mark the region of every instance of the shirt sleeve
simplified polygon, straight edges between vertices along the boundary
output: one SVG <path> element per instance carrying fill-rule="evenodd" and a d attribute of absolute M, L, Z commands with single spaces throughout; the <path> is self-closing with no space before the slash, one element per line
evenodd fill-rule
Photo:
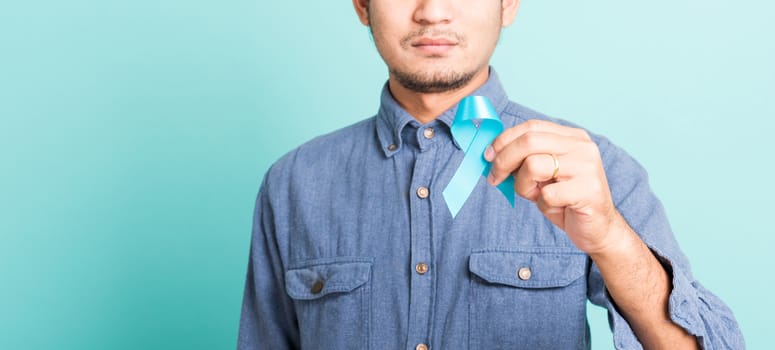
<path fill-rule="evenodd" d="M 299 349 L 299 333 L 293 303 L 285 292 L 284 281 L 284 270 L 273 218 L 272 207 L 268 197 L 266 177 L 256 200 L 248 266 L 240 322 L 237 349 L 242 350 L 270 349 L 274 350 Z"/>
<path fill-rule="evenodd" d="M 672 288 L 669 300 L 669 313 L 672 321 L 697 338 L 703 349 L 745 349 L 744 339 L 732 312 L 723 302 L 693 278 L 688 261 L 678 246 L 661 203 L 649 188 L 647 174 L 639 164 L 622 150 L 603 139 L 599 144 L 609 183 L 615 204 L 622 215 L 665 267 L 672 280 Z M 627 322 L 618 311 L 615 304 L 608 293 L 598 267 L 592 264 L 588 278 L 588 297 L 592 303 L 607 308 L 609 317 L 609 324 L 614 334 L 614 344 L 617 349 L 643 349 Z"/>

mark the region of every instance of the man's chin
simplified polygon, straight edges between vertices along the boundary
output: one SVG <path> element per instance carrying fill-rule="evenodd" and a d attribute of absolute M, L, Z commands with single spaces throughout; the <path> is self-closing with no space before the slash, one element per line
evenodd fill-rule
<path fill-rule="evenodd" d="M 391 74 L 400 85 L 409 90 L 420 93 L 440 93 L 457 90 L 467 85 L 472 79 L 476 72 L 460 72 L 449 70 L 419 71 L 411 72 L 407 72 L 394 69 L 391 69 Z"/>

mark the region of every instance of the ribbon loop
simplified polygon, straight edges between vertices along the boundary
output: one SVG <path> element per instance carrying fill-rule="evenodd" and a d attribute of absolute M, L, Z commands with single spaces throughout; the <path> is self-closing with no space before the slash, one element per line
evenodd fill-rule
<path fill-rule="evenodd" d="M 481 176 L 487 176 L 491 164 L 484 159 L 484 151 L 504 129 L 503 125 L 490 101 L 484 96 L 467 96 L 459 103 L 455 118 L 451 127 L 452 136 L 465 152 L 464 158 L 450 182 L 444 190 L 443 195 L 453 217 L 455 217 L 476 186 Z M 513 176 L 509 176 L 505 181 L 498 185 L 498 189 L 502 192 L 512 207 L 514 206 L 514 181 Z"/>

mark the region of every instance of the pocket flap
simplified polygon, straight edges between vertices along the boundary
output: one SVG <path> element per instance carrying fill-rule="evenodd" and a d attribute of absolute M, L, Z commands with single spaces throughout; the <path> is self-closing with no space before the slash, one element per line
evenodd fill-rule
<path fill-rule="evenodd" d="M 330 259 L 310 261 L 299 267 L 288 270 L 285 274 L 286 293 L 293 299 L 307 300 L 316 299 L 332 293 L 340 293 L 349 292 L 366 283 L 370 277 L 372 263 L 370 259 L 349 258 L 345 259 Z"/>
<path fill-rule="evenodd" d="M 536 249 L 513 251 L 488 251 L 472 253 L 469 260 L 469 271 L 488 282 L 508 285 L 516 287 L 529 288 L 544 288 L 565 287 L 585 274 L 587 256 L 582 252 L 568 248 L 536 248 Z"/>

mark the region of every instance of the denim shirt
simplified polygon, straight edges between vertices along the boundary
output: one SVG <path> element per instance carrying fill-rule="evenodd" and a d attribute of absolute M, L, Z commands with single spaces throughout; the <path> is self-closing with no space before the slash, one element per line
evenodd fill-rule
<path fill-rule="evenodd" d="M 533 203 L 518 197 L 514 208 L 483 176 L 454 220 L 441 194 L 465 155 L 449 134 L 456 106 L 428 124 L 420 124 L 395 101 L 386 84 L 377 116 L 308 142 L 278 160 L 266 174 L 258 195 L 238 340 L 238 349 L 589 349 L 591 340 L 586 318 L 586 300 L 608 309 L 616 349 L 642 349 L 641 345 L 607 293 L 599 271 L 588 256 L 576 248 L 564 232 L 549 222 Z M 673 321 L 700 339 L 705 349 L 744 349 L 743 337 L 730 310 L 692 277 L 688 262 L 677 245 L 662 206 L 648 186 L 646 172 L 631 157 L 601 136 L 591 135 L 600 151 L 616 207 L 673 276 L 668 310 Z M 493 69 L 487 82 L 472 94 L 488 96 L 507 128 L 533 118 L 571 125 L 564 121 L 550 118 L 509 101 Z"/>

